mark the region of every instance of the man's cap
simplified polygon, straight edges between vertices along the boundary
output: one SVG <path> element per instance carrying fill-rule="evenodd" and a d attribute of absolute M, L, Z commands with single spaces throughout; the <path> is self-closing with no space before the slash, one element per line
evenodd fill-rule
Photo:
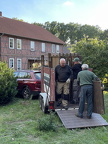
<path fill-rule="evenodd" d="M 75 58 L 74 58 L 73 62 L 77 62 L 81 60 L 77 57 Z"/>

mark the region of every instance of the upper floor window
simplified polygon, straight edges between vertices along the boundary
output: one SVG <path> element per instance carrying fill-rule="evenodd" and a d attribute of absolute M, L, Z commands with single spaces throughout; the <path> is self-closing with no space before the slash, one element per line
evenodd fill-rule
<path fill-rule="evenodd" d="M 55 44 L 52 44 L 52 53 L 55 53 Z"/>
<path fill-rule="evenodd" d="M 21 39 L 17 39 L 17 49 L 21 49 Z"/>
<path fill-rule="evenodd" d="M 9 58 L 9 68 L 14 68 L 14 58 Z"/>
<path fill-rule="evenodd" d="M 14 49 L 14 38 L 9 38 L 9 47 L 10 49 Z"/>
<path fill-rule="evenodd" d="M 56 45 L 56 53 L 59 53 L 60 52 L 59 45 Z"/>
<path fill-rule="evenodd" d="M 21 70 L 22 65 L 21 61 L 22 60 L 18 58 L 17 61 L 17 70 Z"/>
<path fill-rule="evenodd" d="M 42 52 L 45 52 L 45 43 L 42 43 Z"/>
<path fill-rule="evenodd" d="M 30 42 L 30 47 L 31 51 L 34 51 L 35 49 L 35 42 L 33 41 Z"/>

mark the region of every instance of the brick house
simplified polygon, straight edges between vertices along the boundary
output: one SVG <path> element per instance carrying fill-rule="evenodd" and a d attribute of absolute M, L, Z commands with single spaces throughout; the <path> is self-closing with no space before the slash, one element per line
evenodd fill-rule
<path fill-rule="evenodd" d="M 29 69 L 31 68 L 33 63 L 35 62 L 39 62 L 40 60 L 40 56 L 43 55 L 47 58 L 47 54 L 51 52 L 54 56 L 55 55 L 58 53 L 63 53 L 63 48 L 65 43 L 61 40 L 43 28 L 39 26 L 32 24 L 31 24 L 8 18 L 2 16 L 2 12 L 0 12 L 0 61 L 4 61 L 8 63 L 9 68 L 14 68 L 15 70 L 24 69 Z"/>

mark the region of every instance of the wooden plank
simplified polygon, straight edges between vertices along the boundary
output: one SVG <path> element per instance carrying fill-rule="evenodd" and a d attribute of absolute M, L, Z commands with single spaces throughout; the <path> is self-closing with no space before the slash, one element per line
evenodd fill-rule
<path fill-rule="evenodd" d="M 83 118 L 79 118 L 74 115 L 76 114 L 78 110 L 77 109 L 73 109 L 71 110 L 58 110 L 56 111 L 58 115 L 60 118 L 60 119 L 65 127 L 65 128 L 69 129 L 80 128 L 95 127 L 100 126 L 108 126 L 108 124 L 104 118 L 103 120 L 103 118 L 100 114 L 94 113 L 93 112 L 92 117 L 91 119 L 87 119 L 86 117 L 86 113 L 85 113 Z"/>
<path fill-rule="evenodd" d="M 101 81 L 94 81 L 94 100 L 93 98 L 94 104 L 94 110 L 92 110 L 96 113 L 103 114 L 105 113 L 104 102 L 104 97 L 103 92 L 101 88 Z"/>

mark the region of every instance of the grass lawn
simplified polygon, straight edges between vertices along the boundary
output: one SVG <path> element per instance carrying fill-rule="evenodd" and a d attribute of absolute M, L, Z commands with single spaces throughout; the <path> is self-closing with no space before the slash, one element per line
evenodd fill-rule
<path fill-rule="evenodd" d="M 56 114 L 51 115 L 52 119 L 53 117 L 53 123 L 57 126 L 56 131 L 51 131 L 53 130 L 47 131 L 40 131 L 38 128 L 39 123 L 38 122 L 39 119 L 42 118 L 50 117 L 50 115 L 47 115 L 43 114 L 39 107 L 39 103 L 38 100 L 25 100 L 17 98 L 13 101 L 13 102 L 8 105 L 4 106 L 0 106 L 0 144 L 108 144 L 108 126 L 104 127 L 99 127 L 88 129 L 80 129 L 68 130 L 64 128 L 61 122 Z M 107 121 L 108 123 L 108 94 L 105 94 L 105 108 L 106 112 L 103 116 Z"/>

